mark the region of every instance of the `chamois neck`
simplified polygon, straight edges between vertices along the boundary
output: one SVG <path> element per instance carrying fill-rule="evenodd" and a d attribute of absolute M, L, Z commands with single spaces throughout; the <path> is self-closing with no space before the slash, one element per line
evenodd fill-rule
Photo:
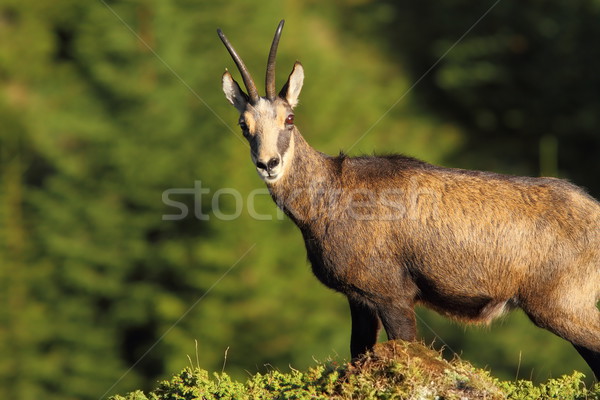
<path fill-rule="evenodd" d="M 268 187 L 275 202 L 297 225 L 301 227 L 309 223 L 317 215 L 322 215 L 326 210 L 322 209 L 324 205 L 320 198 L 324 189 L 334 184 L 335 177 L 332 157 L 318 151 L 311 147 L 295 128 L 293 135 L 292 147 L 293 154 L 291 158 L 289 168 L 284 176 L 278 181 Z"/>

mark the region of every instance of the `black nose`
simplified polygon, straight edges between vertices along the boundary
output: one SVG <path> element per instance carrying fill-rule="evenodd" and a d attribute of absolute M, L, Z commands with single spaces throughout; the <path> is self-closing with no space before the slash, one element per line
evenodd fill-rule
<path fill-rule="evenodd" d="M 262 169 L 268 172 L 271 172 L 274 168 L 278 166 L 281 160 L 277 157 L 273 157 L 266 164 L 260 161 L 257 161 L 256 166 L 260 169 Z"/>

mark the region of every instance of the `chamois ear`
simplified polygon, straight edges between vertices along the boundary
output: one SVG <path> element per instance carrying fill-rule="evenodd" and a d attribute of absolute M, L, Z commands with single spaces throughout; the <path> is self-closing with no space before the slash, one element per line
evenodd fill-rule
<path fill-rule="evenodd" d="M 289 105 L 293 108 L 298 104 L 298 98 L 303 84 L 304 76 L 304 71 L 301 63 L 297 61 L 294 66 L 286 83 L 283 87 L 279 94 L 279 96 L 287 101 Z"/>
<path fill-rule="evenodd" d="M 237 82 L 232 77 L 228 70 L 226 70 L 222 78 L 223 91 L 228 101 L 241 113 L 243 113 L 245 109 L 249 99 L 247 95 L 242 90 Z"/>

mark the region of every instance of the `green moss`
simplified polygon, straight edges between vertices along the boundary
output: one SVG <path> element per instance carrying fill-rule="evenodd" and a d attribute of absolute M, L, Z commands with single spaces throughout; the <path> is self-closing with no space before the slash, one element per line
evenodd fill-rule
<path fill-rule="evenodd" d="M 535 386 L 529 381 L 522 380 L 515 382 L 501 382 L 499 385 L 507 395 L 509 399 L 522 400 L 552 399 L 563 400 L 596 400 L 600 399 L 600 384 L 596 384 L 592 389 L 587 389 L 583 380 L 585 376 L 581 373 L 576 371 L 571 375 L 565 375 L 557 379 L 550 379 L 545 383 Z"/>
<path fill-rule="evenodd" d="M 375 352 L 352 364 L 338 364 L 334 362 L 320 363 L 304 372 L 295 370 L 285 373 L 278 371 L 253 375 L 244 383 L 234 381 L 225 373 L 209 375 L 205 370 L 187 368 L 170 380 L 161 382 L 156 389 L 146 394 L 138 390 L 123 396 L 113 396 L 111 400 L 265 399 L 441 399 L 447 400 L 474 399 L 492 400 L 497 399 L 531 400 L 560 399 L 568 400 L 600 400 L 600 384 L 588 390 L 583 381 L 584 375 L 578 372 L 548 381 L 538 386 L 529 381 L 502 382 L 490 376 L 489 372 L 475 368 L 468 363 L 457 359 L 450 362 L 443 360 L 440 354 L 419 344 L 390 341 L 377 346 Z"/>

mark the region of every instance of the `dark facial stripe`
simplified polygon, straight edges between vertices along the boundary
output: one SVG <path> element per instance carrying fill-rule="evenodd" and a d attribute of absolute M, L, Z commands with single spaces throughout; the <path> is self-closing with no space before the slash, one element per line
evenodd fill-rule
<path fill-rule="evenodd" d="M 253 136 L 248 139 L 249 141 L 250 148 L 252 153 L 255 157 L 258 155 L 259 145 L 259 140 L 257 136 Z"/>
<path fill-rule="evenodd" d="M 292 132 L 290 129 L 284 128 L 286 129 L 280 130 L 277 141 L 277 147 L 278 153 L 282 156 L 283 156 L 289 147 Z"/>

